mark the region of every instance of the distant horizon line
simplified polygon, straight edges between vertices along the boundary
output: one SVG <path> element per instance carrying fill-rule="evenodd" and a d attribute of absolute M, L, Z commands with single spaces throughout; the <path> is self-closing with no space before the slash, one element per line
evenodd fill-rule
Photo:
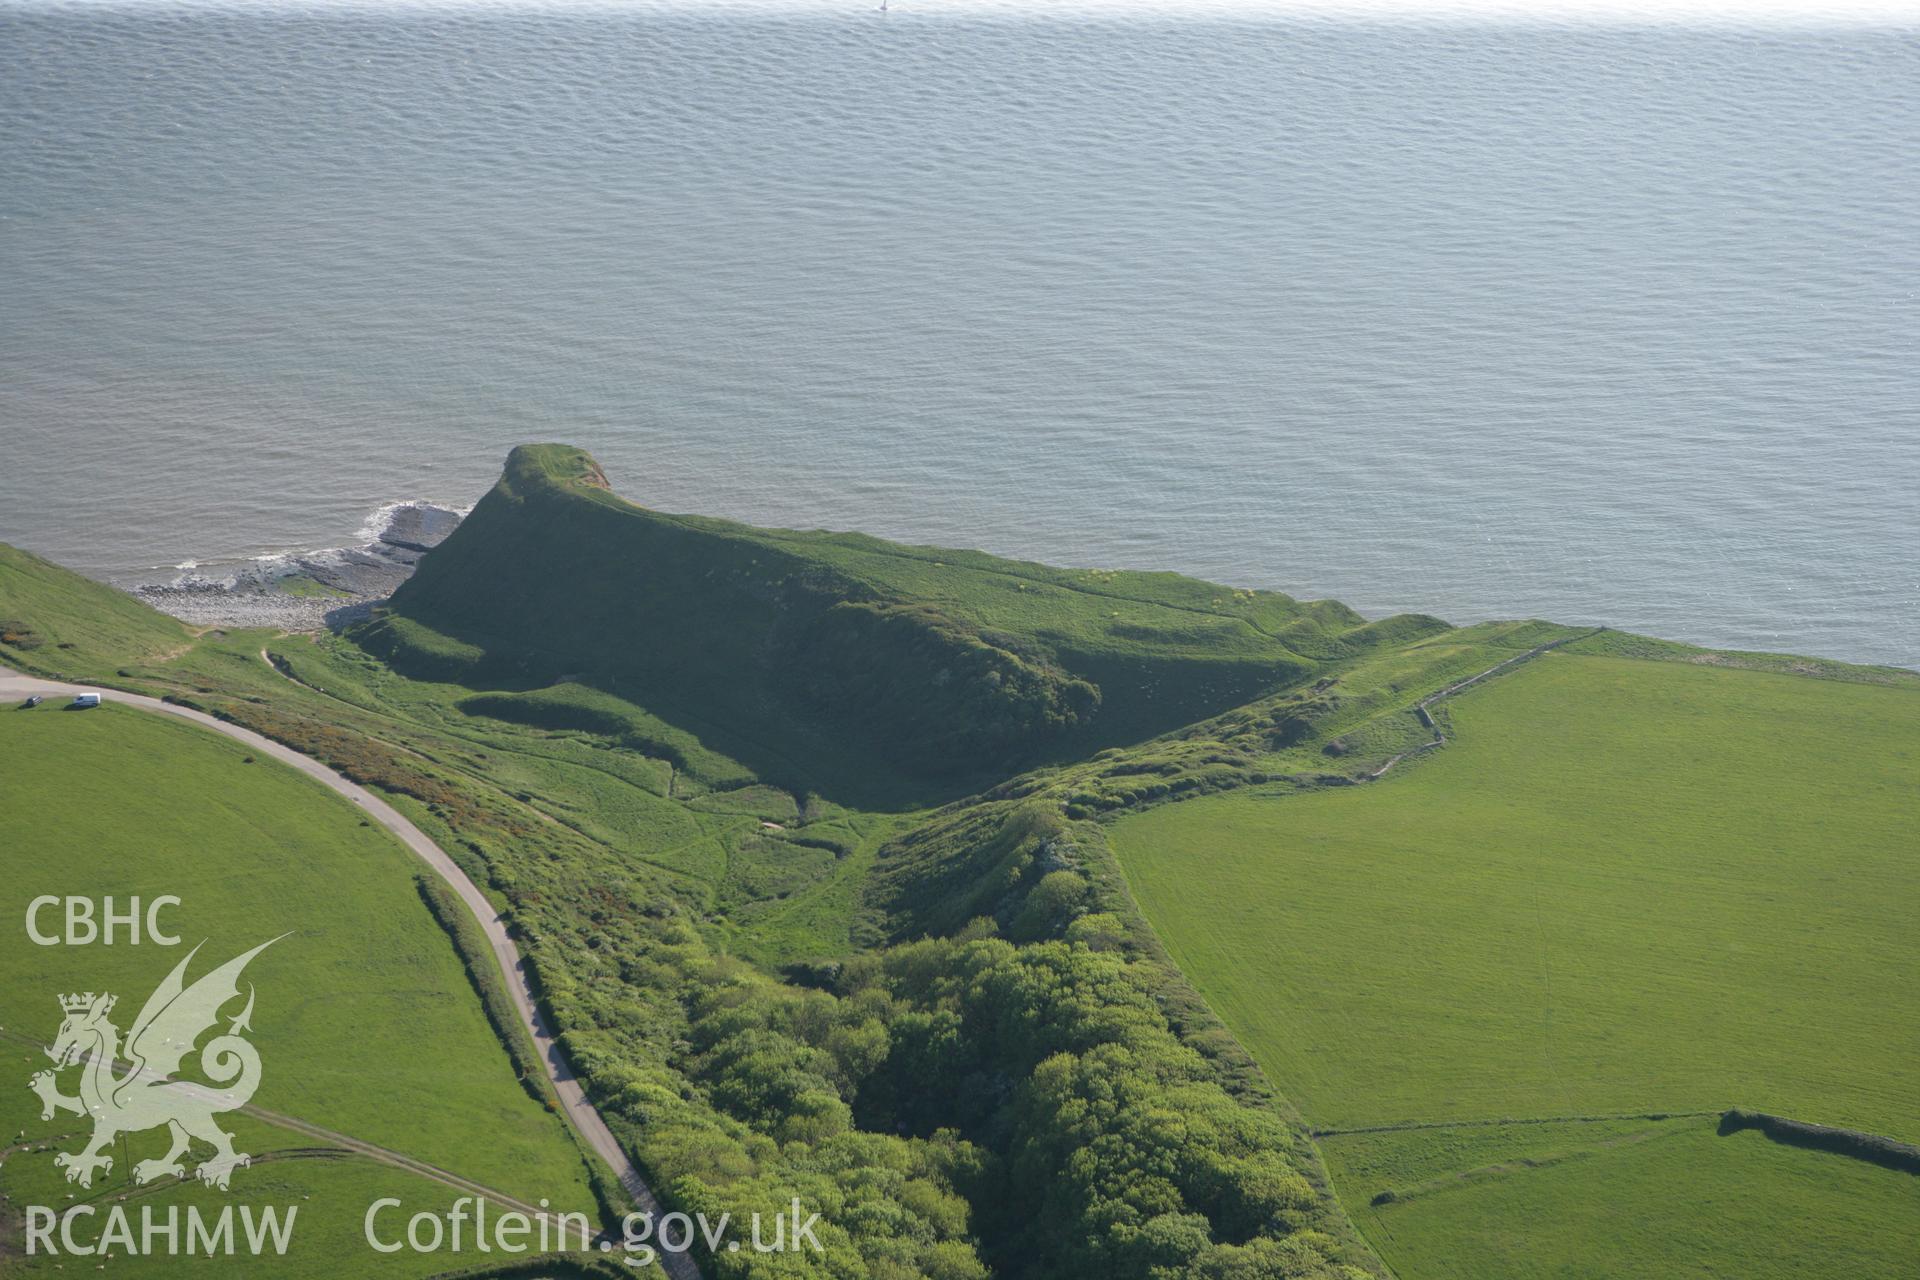
<path fill-rule="evenodd" d="M 967 17 L 1193 19 L 1296 20 L 1427 23 L 1483 23 L 1551 27 L 1581 26 L 1700 29 L 1908 29 L 1920 27 L 1920 0 L 1669 0 L 1663 3 L 1646 0 L 1039 0 L 887 0 L 886 18 Z M 158 10 L 244 11 L 248 10 L 368 12 L 381 10 L 462 13 L 616 12 L 625 14 L 713 12 L 738 14 L 878 16 L 879 0 L 0 0 L 0 11 L 87 12 Z"/>

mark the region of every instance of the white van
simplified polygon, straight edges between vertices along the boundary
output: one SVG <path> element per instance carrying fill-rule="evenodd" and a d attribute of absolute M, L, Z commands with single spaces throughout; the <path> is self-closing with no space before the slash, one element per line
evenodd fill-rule
<path fill-rule="evenodd" d="M 97 693 L 83 693 L 76 696 L 70 705 L 72 708 L 79 709 L 101 706 L 101 695 Z"/>

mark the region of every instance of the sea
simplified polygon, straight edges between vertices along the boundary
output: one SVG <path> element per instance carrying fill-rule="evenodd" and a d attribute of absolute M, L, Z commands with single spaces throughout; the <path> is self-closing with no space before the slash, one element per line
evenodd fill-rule
<path fill-rule="evenodd" d="M 0 538 L 123 586 L 218 574 L 371 537 L 395 503 L 472 504 L 518 441 L 565 440 L 594 452 L 620 492 L 646 505 L 784 527 L 828 527 L 1079 566 L 1148 568 L 1458 621 L 1536 616 L 1716 645 L 1920 666 L 1920 24 L 1644 20 L 954 3 L 743 5 L 0 2 Z"/>

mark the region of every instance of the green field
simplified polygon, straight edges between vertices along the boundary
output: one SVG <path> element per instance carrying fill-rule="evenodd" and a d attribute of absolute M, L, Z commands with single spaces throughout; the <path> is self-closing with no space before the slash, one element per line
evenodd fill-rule
<path fill-rule="evenodd" d="M 1913 1140 L 1920 1134 L 1920 954 L 1911 943 L 1920 901 L 1920 706 L 1914 691 L 1692 665 L 1554 653 L 1444 704 L 1458 738 L 1445 749 L 1374 785 L 1278 798 L 1250 790 L 1147 811 L 1115 823 L 1113 840 L 1140 903 L 1180 965 L 1312 1125 L 1323 1130 L 1448 1121 L 1708 1111 L 1739 1105 Z M 1430 1259 L 1470 1236 L 1482 1263 L 1450 1274 L 1564 1274 L 1513 1260 L 1554 1254 L 1546 1244 L 1506 1253 L 1496 1237 L 1524 1221 L 1532 1241 L 1567 1230 L 1567 1256 L 1580 1257 L 1580 1224 L 1527 1198 L 1597 1191 L 1573 1174 L 1525 1175 L 1376 1214 L 1374 1241 L 1390 1261 Z M 1685 1179 L 1668 1150 L 1769 1149 L 1752 1135 L 1699 1141 L 1695 1136 L 1579 1166 L 1622 1169 L 1618 1193 L 1676 1202 L 1652 1189 Z M 1778 1167 L 1912 1189 L 1906 1176 L 1799 1151 L 1769 1156 Z M 1719 1158 L 1697 1170 L 1732 1195 L 1774 1176 Z M 1361 1186 L 1342 1189 L 1350 1208 L 1404 1180 L 1375 1163 Z M 1920 1243 L 1920 1216 L 1906 1212 L 1882 1226 L 1911 1253 Z M 1337 1177 L 1357 1169 L 1338 1138 L 1326 1150 Z M 1822 1268 L 1804 1274 L 1895 1274 Z"/>
<path fill-rule="evenodd" d="M 474 1253 L 425 1258 L 407 1251 L 382 1255 L 364 1242 L 361 1215 L 376 1198 L 398 1197 L 411 1213 L 425 1210 L 443 1214 L 463 1193 L 430 1179 L 366 1159 L 327 1155 L 312 1140 L 245 1116 L 224 1118 L 222 1126 L 236 1135 L 236 1147 L 253 1155 L 255 1163 L 236 1174 L 230 1193 L 204 1187 L 190 1180 L 161 1182 L 137 1194 L 124 1184 L 118 1160 L 112 1177 L 84 1191 L 65 1182 L 45 1144 L 52 1139 L 55 1150 L 73 1150 L 83 1143 L 86 1128 L 72 1115 L 41 1123 L 38 1101 L 25 1087 L 0 1089 L 0 1125 L 8 1136 L 24 1132 L 34 1139 L 0 1143 L 0 1183 L 9 1213 L 0 1246 L 0 1273 L 46 1276 L 92 1272 L 103 1263 L 98 1257 L 19 1255 L 24 1245 L 10 1212 L 24 1205 L 44 1205 L 62 1213 L 76 1204 L 91 1203 L 99 1215 L 120 1204 L 135 1215 L 147 1205 L 163 1216 L 169 1206 L 214 1217 L 226 1206 L 298 1210 L 287 1254 L 227 1263 L 239 1274 L 265 1274 L 295 1280 L 331 1280 L 344 1275 L 400 1278 L 425 1276 L 476 1260 Z M 153 1277 L 198 1276 L 210 1272 L 206 1258 L 130 1257 L 116 1253 L 107 1264 L 107 1273 Z M 46 1061 L 39 1054 L 8 1043 L 0 1053 L 10 1077 L 22 1081 Z M 82 1244 L 100 1238 L 99 1216 L 75 1227 Z M 391 1219 L 381 1216 L 382 1236 Z"/>
<path fill-rule="evenodd" d="M 519 1199 L 595 1212 L 584 1165 L 561 1121 L 521 1090 L 457 959 L 415 891 L 415 861 L 398 843 L 321 786 L 222 737 L 158 715 L 112 706 L 72 715 L 50 703 L 35 711 L 0 710 L 0 840 L 8 872 L 0 892 L 0 914 L 18 934 L 0 952 L 0 1029 L 28 1040 L 0 1040 L 9 1076 L 0 1117 L 11 1147 L 77 1131 L 72 1115 L 45 1122 L 26 1087 L 61 1019 L 55 996 L 74 990 L 113 991 L 121 998 L 113 1019 L 124 1033 L 147 995 L 193 944 L 206 939 L 190 978 L 264 940 L 290 933 L 251 963 L 244 978 L 258 990 L 251 1035 L 264 1065 L 254 1105 L 409 1156 Z M 447 1204 L 458 1191 L 365 1158 L 275 1160 L 235 1173 L 233 1198 L 192 1185 L 160 1192 L 164 1200 L 301 1204 L 300 1261 L 284 1274 L 326 1274 L 351 1244 L 372 1269 L 376 1261 L 359 1242 L 359 1221 L 375 1186 L 424 1207 Z M 22 928 L 28 902 L 40 894 L 117 898 L 174 894 L 183 900 L 164 917 L 183 945 L 29 946 Z M 10 1204 L 66 1205 L 69 1194 L 105 1202 L 128 1192 L 131 1161 L 163 1153 L 164 1134 L 130 1137 L 110 1173 L 85 1191 L 62 1182 L 47 1151 L 13 1150 L 0 1174 Z M 243 1151 L 324 1146 L 308 1135 L 233 1116 Z M 449 1263 L 413 1257 L 378 1263 L 387 1274 L 425 1274 Z M 42 931 L 58 927 L 57 911 L 41 916 Z"/>
<path fill-rule="evenodd" d="M 1832 1155 L 1779 1144 L 1751 1131 L 1720 1138 L 1711 1118 L 1673 1120 L 1411 1131 L 1324 1139 L 1325 1158 L 1367 1235 L 1404 1280 L 1488 1280 L 1495 1277 L 1845 1277 L 1911 1277 L 1920 1212 L 1920 1178 Z M 1391 1186 L 1401 1198 L 1379 1206 L 1367 1202 Z"/>

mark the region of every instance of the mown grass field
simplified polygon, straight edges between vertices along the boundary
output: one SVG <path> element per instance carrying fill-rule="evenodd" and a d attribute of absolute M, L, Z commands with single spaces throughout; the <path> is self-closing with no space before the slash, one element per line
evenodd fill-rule
<path fill-rule="evenodd" d="M 0 1028 L 46 1043 L 61 1021 L 56 995 L 77 989 L 119 993 L 115 1020 L 124 1033 L 146 996 L 193 943 L 207 938 L 190 978 L 269 937 L 292 932 L 252 962 L 245 976 L 258 989 L 252 1036 L 264 1063 L 256 1105 L 417 1158 L 523 1200 L 594 1211 L 583 1162 L 561 1121 L 521 1090 L 448 941 L 417 895 L 414 862 L 399 844 L 318 785 L 217 735 L 111 703 L 97 712 L 67 713 L 51 702 L 36 711 L 0 710 L 0 842 L 9 872 L 0 888 L 0 916 L 14 933 L 0 952 Z M 281 1203 L 280 1182 L 302 1206 L 302 1236 L 357 1241 L 366 1187 L 406 1184 L 408 1199 L 445 1204 L 455 1193 L 443 1185 L 357 1159 L 282 1161 L 235 1175 L 234 1192 L 253 1203 Z M 183 900 L 164 917 L 183 945 L 31 946 L 23 926 L 28 901 L 39 894 L 128 897 L 174 894 Z M 42 1123 L 26 1082 L 45 1062 L 38 1050 L 11 1040 L 0 1043 L 12 1079 L 0 1085 L 9 1140 L 31 1142 L 73 1118 Z M 0 1171 L 0 1184 L 17 1206 L 50 1179 L 52 1153 L 15 1153 Z M 256 1150 L 315 1145 L 312 1138 L 237 1118 Z M 132 1159 L 159 1154 L 165 1140 L 157 1133 L 130 1140 L 140 1148 L 115 1164 L 104 1190 L 123 1194 Z M 56 1207 L 80 1191 L 51 1176 Z M 413 1259 L 411 1274 L 437 1269 Z M 191 1187 L 168 1195 L 205 1195 Z"/>
<path fill-rule="evenodd" d="M 1713 1110 L 1738 1105 L 1915 1140 L 1920 1137 L 1920 837 L 1920 698 L 1914 691 L 1681 663 L 1552 654 L 1443 705 L 1457 738 L 1446 748 L 1376 784 L 1278 798 L 1246 791 L 1150 810 L 1115 823 L 1113 840 L 1140 903 L 1182 968 L 1314 1127 L 1332 1129 L 1424 1122 Z M 1551 1257 L 1592 1258 L 1591 1223 L 1544 1210 L 1530 1172 L 1452 1198 L 1486 1197 L 1488 1212 L 1458 1218 L 1395 1204 L 1373 1218 L 1389 1260 L 1453 1256 L 1463 1234 L 1482 1241 L 1484 1268 L 1430 1274 L 1654 1274 L 1627 1268 L 1540 1270 Z M 1659 1145 L 1659 1151 L 1710 1150 L 1730 1174 L 1720 1192 L 1759 1204 L 1770 1175 L 1719 1153 L 1764 1150 L 1776 1166 L 1880 1184 L 1910 1177 L 1755 1141 L 1706 1137 Z M 1650 1212 L 1678 1167 L 1634 1150 L 1590 1164 L 1622 1171 L 1614 1191 L 1559 1173 L 1538 1183 L 1611 1198 L 1617 1214 Z M 1909 1211 L 1880 1225 L 1912 1255 L 1920 1246 L 1920 1216 Z M 1365 1186 L 1342 1191 L 1351 1209 L 1404 1178 L 1375 1164 Z M 1531 1242 L 1505 1261 L 1495 1239 L 1518 1222 Z M 1338 1138 L 1326 1145 L 1336 1178 L 1355 1169 Z M 1771 1269 L 1717 1274 L 1799 1274 L 1767 1261 Z M 1694 1222 L 1676 1209 L 1659 1222 Z"/>
<path fill-rule="evenodd" d="M 1435 1130 L 1344 1136 L 1323 1140 L 1322 1151 L 1351 1211 L 1380 1253 L 1404 1280 L 1484 1280 L 1489 1277 L 1845 1277 L 1849 1280 L 1899 1280 L 1913 1275 L 1916 1223 L 1920 1223 L 1920 1179 L 1854 1160 L 1773 1142 L 1755 1131 L 1717 1137 L 1712 1117 L 1673 1120 Z M 1403 1198 L 1378 1206 L 1368 1201 L 1391 1185 Z"/>

